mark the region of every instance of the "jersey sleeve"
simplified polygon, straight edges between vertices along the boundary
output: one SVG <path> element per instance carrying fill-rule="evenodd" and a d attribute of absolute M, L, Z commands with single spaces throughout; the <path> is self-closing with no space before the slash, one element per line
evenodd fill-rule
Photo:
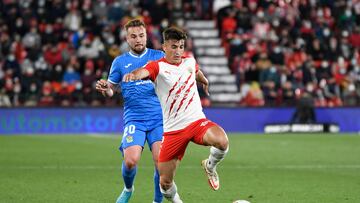
<path fill-rule="evenodd" d="M 108 77 L 108 81 L 114 84 L 119 84 L 121 81 L 122 80 L 122 76 L 119 64 L 117 58 L 112 62 L 112 64 L 110 70 L 109 76 Z"/>
<path fill-rule="evenodd" d="M 149 75 L 150 80 L 155 81 L 157 76 L 159 72 L 159 64 L 157 62 L 153 61 L 154 62 L 151 62 L 144 66 L 146 67 L 144 67 L 147 71 L 148 69 Z"/>

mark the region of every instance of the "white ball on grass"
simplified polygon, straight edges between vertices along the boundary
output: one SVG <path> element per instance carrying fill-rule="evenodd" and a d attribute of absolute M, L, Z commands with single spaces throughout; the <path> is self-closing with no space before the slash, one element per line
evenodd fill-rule
<path fill-rule="evenodd" d="M 249 201 L 245 200 L 237 200 L 232 203 L 251 203 Z"/>

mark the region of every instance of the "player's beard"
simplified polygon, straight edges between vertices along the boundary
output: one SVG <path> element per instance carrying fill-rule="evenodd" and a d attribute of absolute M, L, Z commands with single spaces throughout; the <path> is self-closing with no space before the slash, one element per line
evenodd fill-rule
<path fill-rule="evenodd" d="M 131 47 L 131 49 L 134 53 L 139 54 L 143 53 L 144 49 L 145 51 L 145 46 L 141 44 L 142 45 L 136 45 L 133 47 Z"/>

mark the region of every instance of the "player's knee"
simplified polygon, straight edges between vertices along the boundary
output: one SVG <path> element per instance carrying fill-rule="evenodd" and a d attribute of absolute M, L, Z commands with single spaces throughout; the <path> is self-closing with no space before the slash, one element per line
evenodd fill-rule
<path fill-rule="evenodd" d="M 133 158 L 127 158 L 129 159 L 125 159 L 125 164 L 128 169 L 132 169 L 136 167 L 137 163 L 137 160 Z"/>
<path fill-rule="evenodd" d="M 161 176 L 160 179 L 160 185 L 162 189 L 167 190 L 172 186 L 172 183 L 173 181 L 165 177 Z"/>
<path fill-rule="evenodd" d="M 215 145 L 215 147 L 221 150 L 225 151 L 228 147 L 229 144 L 228 139 L 226 135 L 223 136 L 220 137 L 219 136 Z"/>

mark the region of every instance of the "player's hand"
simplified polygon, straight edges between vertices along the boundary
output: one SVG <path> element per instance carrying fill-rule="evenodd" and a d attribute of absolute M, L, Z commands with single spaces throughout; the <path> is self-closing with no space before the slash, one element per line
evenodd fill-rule
<path fill-rule="evenodd" d="M 102 79 L 100 81 L 99 79 L 96 83 L 96 86 L 95 87 L 97 91 L 102 93 L 105 92 L 110 88 L 106 80 Z"/>
<path fill-rule="evenodd" d="M 135 75 L 132 73 L 127 73 L 129 74 L 125 74 L 123 78 L 123 82 L 129 82 L 137 80 L 136 79 Z"/>

